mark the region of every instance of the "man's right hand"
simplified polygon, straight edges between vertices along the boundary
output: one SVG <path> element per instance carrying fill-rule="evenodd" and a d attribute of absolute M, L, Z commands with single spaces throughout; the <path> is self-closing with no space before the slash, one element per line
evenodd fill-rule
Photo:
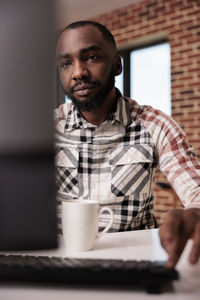
<path fill-rule="evenodd" d="M 193 240 L 193 246 L 189 256 L 189 263 L 193 264 L 197 263 L 200 256 L 200 209 L 196 208 L 193 208 L 184 210 L 180 209 L 173 209 L 169 211 L 166 215 L 164 223 L 160 226 L 159 234 L 162 245 L 168 254 L 168 259 L 165 265 L 170 268 L 175 267 L 175 266 L 179 259 L 188 240 L 191 239 Z"/>

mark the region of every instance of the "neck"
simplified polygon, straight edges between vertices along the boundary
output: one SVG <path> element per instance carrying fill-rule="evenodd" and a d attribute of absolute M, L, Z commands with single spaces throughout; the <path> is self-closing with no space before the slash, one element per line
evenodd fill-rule
<path fill-rule="evenodd" d="M 115 106 L 115 102 L 116 94 L 115 88 L 113 88 L 100 107 L 95 109 L 95 110 L 89 112 L 85 111 L 80 111 L 82 115 L 85 119 L 88 122 L 97 126 L 100 126 L 109 116 L 113 111 Z"/>

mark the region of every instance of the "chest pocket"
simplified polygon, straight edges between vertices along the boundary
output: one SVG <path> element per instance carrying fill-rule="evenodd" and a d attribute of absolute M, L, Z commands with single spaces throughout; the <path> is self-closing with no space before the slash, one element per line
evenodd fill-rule
<path fill-rule="evenodd" d="M 153 152 L 152 146 L 148 144 L 136 144 L 136 145 L 120 148 L 114 149 L 110 151 L 110 160 L 109 160 L 111 167 L 111 193 L 118 197 L 130 196 L 131 195 L 136 196 L 140 199 L 145 199 L 148 197 L 151 186 L 152 176 Z"/>
<path fill-rule="evenodd" d="M 56 152 L 55 162 L 56 166 L 56 181 L 57 189 L 58 191 L 66 193 L 66 196 L 70 198 L 77 198 L 78 194 L 78 171 L 79 153 L 77 149 L 63 148 L 59 148 Z"/>

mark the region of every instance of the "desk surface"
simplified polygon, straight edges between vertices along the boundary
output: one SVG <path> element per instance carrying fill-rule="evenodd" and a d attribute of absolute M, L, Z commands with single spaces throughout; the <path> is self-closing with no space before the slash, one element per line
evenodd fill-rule
<path fill-rule="evenodd" d="M 56 299 L 57 300 L 69 299 L 76 300 L 95 300 L 104 299 L 115 300 L 121 299 L 126 300 L 133 299 L 133 297 L 137 296 L 136 300 L 150 299 L 155 300 L 156 297 L 161 297 L 158 299 L 170 299 L 171 296 L 174 299 L 189 300 L 187 299 L 195 300 L 200 298 L 200 261 L 197 265 L 193 266 L 188 263 L 187 258 L 191 245 L 191 241 L 189 241 L 185 250 L 177 266 L 181 278 L 173 283 L 173 291 L 168 291 L 158 296 L 146 294 L 146 292 L 141 290 L 137 291 L 131 290 L 116 290 L 112 289 L 106 290 L 101 289 L 83 288 L 77 290 L 74 288 L 57 287 L 59 286 L 53 287 L 42 285 L 24 285 L 6 284 L 4 283 L 0 284 L 0 300 L 31 300 L 35 299 L 50 300 Z M 60 241 L 60 247 L 56 250 L 49 250 L 29 252 L 19 252 L 24 254 L 59 256 L 65 257 L 66 256 L 76 257 L 122 259 L 137 259 L 162 260 L 166 259 L 166 254 L 160 245 L 158 234 L 158 229 L 150 230 L 136 231 L 117 233 L 109 233 L 104 235 L 95 245 L 94 249 L 90 251 L 73 254 L 71 253 L 66 253 L 62 239 Z"/>

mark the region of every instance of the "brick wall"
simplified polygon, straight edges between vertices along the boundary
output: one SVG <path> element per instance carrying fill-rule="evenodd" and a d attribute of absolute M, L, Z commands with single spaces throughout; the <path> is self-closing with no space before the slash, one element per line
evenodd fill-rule
<path fill-rule="evenodd" d="M 157 34 L 164 31 L 171 46 L 171 86 L 172 108 L 172 116 L 181 126 L 187 134 L 190 142 L 196 150 L 198 157 L 200 157 L 200 63 L 200 0 L 145 0 L 135 4 L 111 12 L 97 17 L 94 19 L 107 26 L 112 32 L 115 37 L 119 47 L 125 45 L 129 42 Z M 158 172 L 155 177 L 155 215 L 160 225 L 163 220 L 164 214 L 169 208 L 177 206 L 181 208 L 181 203 L 172 190 L 166 190 L 159 187 L 156 182 L 166 182 L 166 178 L 162 174 Z"/>

